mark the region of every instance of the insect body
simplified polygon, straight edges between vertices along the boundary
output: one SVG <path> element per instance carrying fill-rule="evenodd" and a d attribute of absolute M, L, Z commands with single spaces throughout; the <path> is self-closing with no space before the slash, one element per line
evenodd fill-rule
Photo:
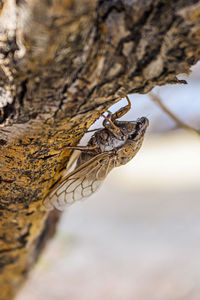
<path fill-rule="evenodd" d="M 63 177 L 63 178 L 49 195 L 44 199 L 44 206 L 48 209 L 56 208 L 61 209 L 67 205 L 71 204 L 77 200 L 88 197 L 96 191 L 111 170 L 114 168 L 125 164 L 133 158 L 141 147 L 146 129 L 149 123 L 148 118 L 142 117 L 136 121 L 130 122 L 116 120 L 128 112 L 132 104 L 127 96 L 128 104 L 113 114 L 109 113 L 108 117 L 102 116 L 105 118 L 103 122 L 104 129 L 98 129 L 93 135 L 86 146 L 68 147 L 72 149 L 81 150 L 81 154 L 77 160 L 75 169 L 70 173 Z"/>

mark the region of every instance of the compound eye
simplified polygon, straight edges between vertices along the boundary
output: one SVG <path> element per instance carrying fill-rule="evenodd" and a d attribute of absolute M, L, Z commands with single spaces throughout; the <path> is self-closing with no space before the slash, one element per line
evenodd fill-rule
<path fill-rule="evenodd" d="M 138 132 L 141 128 L 142 126 L 143 125 L 141 121 L 139 121 L 138 123 L 137 121 L 136 129 Z"/>
<path fill-rule="evenodd" d="M 129 136 L 129 139 L 132 140 L 136 137 L 137 133 L 138 132 L 135 132 Z"/>

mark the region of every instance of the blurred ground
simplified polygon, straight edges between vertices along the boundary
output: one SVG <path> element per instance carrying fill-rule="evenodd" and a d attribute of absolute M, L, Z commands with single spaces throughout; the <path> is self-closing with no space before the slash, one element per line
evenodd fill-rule
<path fill-rule="evenodd" d="M 175 125 L 160 109 L 145 96 L 136 95 L 132 97 L 134 104 L 134 110 L 126 117 L 131 120 L 146 114 L 151 120 L 151 127 L 142 149 L 130 163 L 111 172 L 100 191 L 87 200 L 73 205 L 64 213 L 55 237 L 50 243 L 30 276 L 30 280 L 18 296 L 16 300 L 72 300 L 200 300 L 200 137 L 181 131 L 169 131 Z M 194 126 L 200 127 L 200 119 L 199 74 L 196 70 L 191 77 L 188 89 L 184 86 L 165 87 L 156 90 L 166 102 L 178 114 L 181 119 Z"/>

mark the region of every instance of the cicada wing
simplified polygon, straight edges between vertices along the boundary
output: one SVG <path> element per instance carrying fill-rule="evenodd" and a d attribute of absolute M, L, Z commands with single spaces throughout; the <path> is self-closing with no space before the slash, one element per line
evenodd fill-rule
<path fill-rule="evenodd" d="M 115 156 L 110 154 L 110 152 L 104 152 L 92 158 L 88 161 L 84 163 L 67 175 L 63 177 L 60 183 L 50 195 L 46 197 L 44 201 L 44 205 L 46 209 L 53 209 L 54 207 L 60 210 L 69 205 L 77 201 L 90 196 L 97 190 L 110 171 L 114 168 L 115 164 Z"/>

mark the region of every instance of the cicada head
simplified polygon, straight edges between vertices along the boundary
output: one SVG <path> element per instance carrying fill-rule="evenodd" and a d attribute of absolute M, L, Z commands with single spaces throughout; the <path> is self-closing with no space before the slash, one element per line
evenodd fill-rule
<path fill-rule="evenodd" d="M 149 120 L 145 117 L 141 117 L 133 124 L 132 131 L 131 131 L 129 127 L 129 131 L 126 142 L 124 144 L 118 151 L 118 160 L 117 166 L 123 165 L 130 161 L 136 154 L 139 150 L 141 147 L 144 137 L 147 128 L 149 124 Z M 129 122 L 129 126 L 130 128 L 130 124 Z"/>

